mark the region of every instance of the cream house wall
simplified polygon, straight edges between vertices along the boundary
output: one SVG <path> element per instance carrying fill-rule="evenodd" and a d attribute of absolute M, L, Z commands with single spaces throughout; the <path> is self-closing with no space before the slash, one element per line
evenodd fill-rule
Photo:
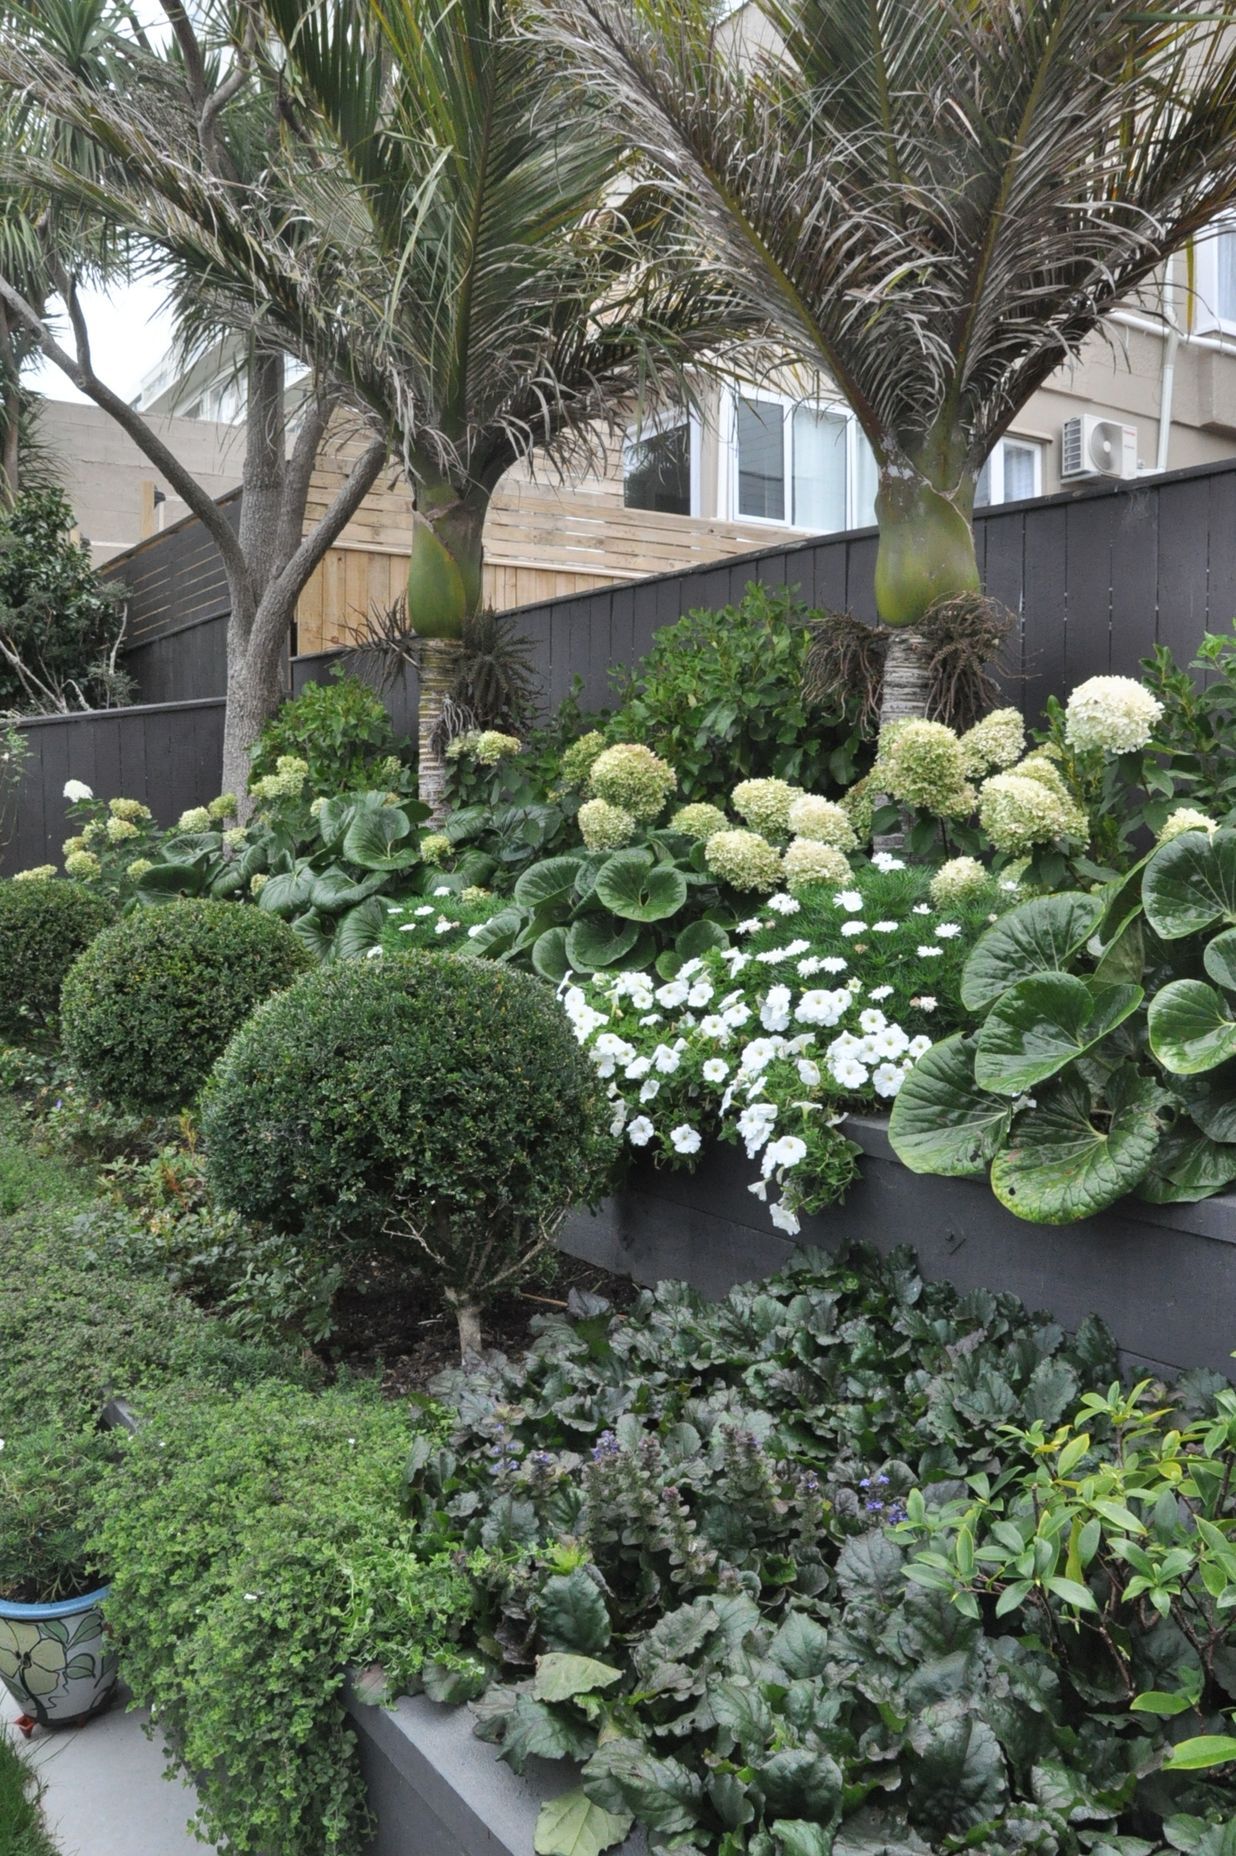
<path fill-rule="evenodd" d="M 80 535 L 89 541 L 96 565 L 187 514 L 187 507 L 113 419 L 96 405 L 44 399 L 39 401 L 38 431 L 74 510 Z M 150 417 L 151 425 L 172 451 L 215 497 L 237 486 L 241 476 L 243 440 L 241 427 L 217 425 L 194 419 Z"/>

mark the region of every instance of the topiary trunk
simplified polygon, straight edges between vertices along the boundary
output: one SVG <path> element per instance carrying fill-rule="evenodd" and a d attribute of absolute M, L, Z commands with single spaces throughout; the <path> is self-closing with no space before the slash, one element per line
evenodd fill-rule
<path fill-rule="evenodd" d="M 489 496 L 476 492 L 459 495 L 451 484 L 438 480 L 420 481 L 408 572 L 408 620 L 421 642 L 418 710 L 419 796 L 430 808 L 430 824 L 439 824 L 445 812 L 444 793 L 445 769 L 442 719 L 444 706 L 454 687 L 465 622 L 479 611 L 482 591 L 482 532 Z"/>
<path fill-rule="evenodd" d="M 880 727 L 900 719 L 926 716 L 929 692 L 923 639 L 916 628 L 927 613 L 945 601 L 980 591 L 980 582 L 971 517 L 976 480 L 950 442 L 937 444 L 929 462 L 920 469 L 908 464 L 883 470 L 876 505 L 879 535 L 874 585 L 878 615 L 891 632 L 884 671 Z M 936 486 L 941 482 L 956 485 L 947 492 Z"/>

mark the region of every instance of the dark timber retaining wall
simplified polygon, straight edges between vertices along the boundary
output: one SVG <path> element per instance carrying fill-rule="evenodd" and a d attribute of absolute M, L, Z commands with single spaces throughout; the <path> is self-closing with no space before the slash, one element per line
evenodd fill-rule
<path fill-rule="evenodd" d="M 1236 1334 L 1236 1196 L 1226 1195 L 1190 1205 L 1156 1207 L 1130 1198 L 1090 1221 L 1057 1227 L 1025 1223 L 1001 1208 L 984 1181 L 915 1176 L 895 1160 L 882 1122 L 855 1117 L 845 1127 L 864 1150 L 861 1179 L 842 1208 L 804 1220 L 801 1239 L 791 1240 L 771 1226 L 765 1208 L 746 1189 L 757 1170 L 736 1147 L 715 1146 L 694 1175 L 642 1163 L 634 1169 L 626 1189 L 593 1215 L 573 1214 L 559 1241 L 572 1254 L 648 1285 L 662 1279 L 687 1279 L 708 1296 L 722 1296 L 734 1283 L 772 1273 L 802 1244 L 832 1249 L 845 1240 L 863 1241 L 884 1252 L 904 1243 L 914 1248 L 927 1278 L 948 1280 L 961 1288 L 1012 1292 L 1033 1310 L 1048 1310 L 1068 1329 L 1095 1313 L 1109 1325 L 1131 1370 L 1146 1368 L 1172 1375 L 1191 1367 L 1207 1367 L 1232 1376 Z"/>

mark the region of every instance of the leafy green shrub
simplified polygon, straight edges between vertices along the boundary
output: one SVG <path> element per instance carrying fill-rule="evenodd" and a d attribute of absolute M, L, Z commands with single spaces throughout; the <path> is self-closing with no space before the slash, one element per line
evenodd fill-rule
<path fill-rule="evenodd" d="M 861 744 L 850 710 L 810 710 L 804 697 L 803 676 L 811 646 L 809 610 L 791 589 L 770 589 L 751 582 L 740 604 L 715 611 L 696 610 L 659 632 L 637 669 L 618 678 L 619 705 L 606 731 L 610 742 L 643 742 L 669 761 L 678 772 L 681 798 L 689 802 L 726 797 L 737 780 L 773 776 L 821 791 L 849 784 L 858 770 Z"/>
<path fill-rule="evenodd" d="M 80 883 L 52 878 L 0 879 L 0 1031 L 12 1037 L 44 1031 L 55 1022 L 59 1010 L 61 985 L 74 961 L 111 919 L 111 908 L 101 896 Z"/>
<path fill-rule="evenodd" d="M 104 1583 L 91 1536 L 102 1473 L 118 1453 L 118 1439 L 93 1427 L 76 1430 L 49 1419 L 38 1425 L 9 1432 L 0 1459 L 0 1597 L 23 1603 L 49 1603 L 80 1596 Z"/>
<path fill-rule="evenodd" d="M 313 1397 L 272 1383 L 227 1399 L 199 1394 L 146 1403 L 144 1424 L 108 1486 L 98 1550 L 112 1577 L 108 1616 L 133 1694 L 156 1711 L 172 1746 L 198 1782 L 203 1835 L 242 1856 L 356 1856 L 369 1828 L 364 1789 L 344 1706 L 348 1665 L 382 1663 L 393 1695 L 416 1683 L 426 1654 L 447 1659 L 471 1608 L 473 1578 L 488 1556 L 414 1555 L 414 1532 L 400 1501 L 410 1435 L 406 1409 L 382 1402 L 374 1389 L 335 1388 Z"/>
<path fill-rule="evenodd" d="M 189 1104 L 227 1040 L 260 1001 L 289 984 L 310 965 L 310 957 L 293 931 L 271 913 L 217 902 L 182 901 L 127 917 L 101 935 L 71 969 L 63 989 L 62 1026 L 67 1054 L 86 1080 L 111 1102 L 140 1109 L 167 1110 Z"/>
<path fill-rule="evenodd" d="M 396 786 L 408 776 L 387 710 L 374 690 L 336 664 L 327 683 L 308 683 L 299 695 L 285 703 L 265 726 L 252 754 L 250 784 L 275 773 L 280 758 L 292 756 L 305 761 L 311 791 L 331 797 L 379 786 Z"/>
<path fill-rule="evenodd" d="M 617 1320 L 595 1300 L 543 1319 L 530 1355 L 438 1382 L 454 1414 L 447 1436 L 413 1451 L 411 1492 L 420 1552 L 483 1540 L 492 1553 L 469 1632 L 480 1731 L 517 1771 L 537 1755 L 582 1763 L 581 1787 L 544 1810 L 536 1844 L 548 1856 L 617 1844 L 636 1820 L 654 1848 L 820 1856 L 885 1851 L 934 1856 L 965 1848 L 1000 1856 L 1158 1856 L 1165 1848 L 1224 1856 L 1231 1786 L 1167 1755 L 1218 1719 L 1236 1693 L 1233 1394 L 1207 1374 L 1158 1399 L 1095 1392 L 1115 1375 L 1112 1340 L 1092 1321 L 1071 1338 L 1011 1298 L 924 1284 L 904 1251 L 885 1260 L 860 1252 L 803 1260 L 712 1305 L 682 1285 L 660 1284 Z M 1014 1561 L 1032 1544 L 1044 1585 L 1082 1556 L 1096 1611 L 1069 1588 L 996 1611 Z M 923 1516 L 961 1576 L 920 1584 Z M 953 1589 L 974 1590 L 976 1606 L 951 1603 Z M 457 1700 L 468 1674 L 456 1668 L 448 1692 Z M 958 1517 L 976 1511 L 968 1545 Z M 1104 1611 L 1112 1582 L 1121 1611 Z"/>
<path fill-rule="evenodd" d="M 37 1800 L 40 1788 L 37 1774 L 6 1737 L 0 1737 L 0 1856 L 57 1856 L 57 1852 L 46 1832 Z"/>
<path fill-rule="evenodd" d="M 1162 843 L 1123 880 L 1100 892 L 1065 891 L 1028 900 L 991 927 L 974 946 L 961 977 L 961 997 L 975 1029 L 938 1043 L 919 1060 L 895 1102 L 889 1135 L 901 1160 L 915 1172 L 990 1177 L 993 1192 L 1010 1211 L 1039 1223 L 1064 1224 L 1092 1215 L 1131 1191 L 1156 1204 L 1194 1201 L 1222 1190 L 1236 1177 L 1236 831 L 1186 830 Z"/>
<path fill-rule="evenodd" d="M 259 1010 L 225 1051 L 203 1100 L 203 1127 L 211 1183 L 220 1200 L 246 1217 L 308 1240 L 352 1239 L 393 1246 L 431 1272 L 458 1311 L 465 1345 L 476 1344 L 476 1306 L 498 1287 L 516 1281 L 546 1244 L 561 1213 L 595 1186 L 604 1099 L 555 999 L 538 980 L 492 965 L 445 956 L 409 956 L 321 969 Z"/>
<path fill-rule="evenodd" d="M 120 628 L 123 587 L 102 581 L 91 564 L 88 546 L 71 539 L 75 516 L 63 492 L 54 487 L 25 492 L 0 513 L 0 636 L 23 667 L 24 675 L 9 661 L 0 662 L 0 708 L 37 713 L 56 706 L 57 698 L 69 694 L 96 708 L 124 700 L 128 683 L 109 662 L 111 647 Z"/>

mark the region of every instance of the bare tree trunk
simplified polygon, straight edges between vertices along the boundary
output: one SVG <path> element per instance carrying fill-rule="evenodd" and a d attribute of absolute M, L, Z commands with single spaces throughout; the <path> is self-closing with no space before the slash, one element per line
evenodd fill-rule
<path fill-rule="evenodd" d="M 471 1358 L 479 1359 L 483 1350 L 483 1339 L 479 1305 L 464 1294 L 448 1294 L 448 1299 L 453 1307 L 457 1321 L 462 1362 L 466 1365 Z"/>
<path fill-rule="evenodd" d="M 221 790 L 236 795 L 242 820 L 253 810 L 246 793 L 253 749 L 264 727 L 286 697 L 288 686 L 287 646 L 296 597 L 288 598 L 279 581 L 267 588 L 251 618 L 246 610 L 234 607 L 228 628 L 228 665 Z"/>
<path fill-rule="evenodd" d="M 927 655 L 929 647 L 922 633 L 915 626 L 890 630 L 888 648 L 884 665 L 880 717 L 880 729 L 887 728 L 893 721 L 926 717 L 930 690 Z"/>
<path fill-rule="evenodd" d="M 20 491 L 21 392 L 13 332 L 7 309 L 0 303 L 0 505 L 14 502 Z"/>
<path fill-rule="evenodd" d="M 440 724 L 445 703 L 454 685 L 462 644 L 459 640 L 446 638 L 423 638 L 420 643 L 418 717 L 418 790 L 421 801 L 430 807 L 430 825 L 440 824 L 447 810 L 444 792 L 446 770 Z"/>

